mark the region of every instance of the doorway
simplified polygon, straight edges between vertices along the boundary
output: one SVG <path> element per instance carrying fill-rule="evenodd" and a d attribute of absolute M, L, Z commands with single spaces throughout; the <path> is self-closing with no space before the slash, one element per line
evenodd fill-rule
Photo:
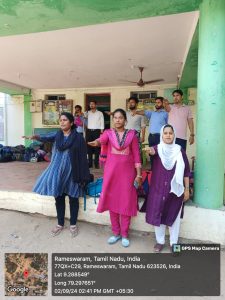
<path fill-rule="evenodd" d="M 110 127 L 110 116 L 103 112 L 108 111 L 110 111 L 111 101 L 111 96 L 109 93 L 105 93 L 103 94 L 86 94 L 85 105 L 85 110 L 89 110 L 89 103 L 92 101 L 96 101 L 97 103 L 97 109 L 102 112 L 104 117 L 104 121 L 105 129 L 109 129 Z"/>

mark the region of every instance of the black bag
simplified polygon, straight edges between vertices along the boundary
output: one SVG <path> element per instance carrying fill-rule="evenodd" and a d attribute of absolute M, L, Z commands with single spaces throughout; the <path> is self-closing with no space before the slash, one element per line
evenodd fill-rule
<path fill-rule="evenodd" d="M 23 160 L 26 162 L 30 162 L 31 158 L 36 158 L 34 157 L 38 158 L 38 155 L 35 150 L 29 147 L 25 149 L 25 153 L 23 157 Z"/>
<path fill-rule="evenodd" d="M 23 145 L 17 145 L 19 146 L 11 147 L 13 154 L 14 157 L 16 161 L 23 161 L 25 152 L 25 146 Z"/>
<path fill-rule="evenodd" d="M 8 146 L 4 146 L 0 148 L 0 162 L 9 162 L 15 160 L 11 147 Z"/>

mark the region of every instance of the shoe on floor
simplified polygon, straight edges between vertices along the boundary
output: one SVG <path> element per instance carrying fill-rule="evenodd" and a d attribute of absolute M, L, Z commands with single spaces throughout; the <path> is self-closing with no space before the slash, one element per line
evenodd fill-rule
<path fill-rule="evenodd" d="M 121 240 L 121 236 L 120 235 L 116 236 L 114 235 L 110 237 L 107 242 L 109 243 L 107 244 L 112 244 L 116 243 L 120 238 Z"/>
<path fill-rule="evenodd" d="M 52 229 L 51 234 L 53 237 L 54 237 L 60 234 L 64 228 L 64 226 L 58 225 L 57 225 Z"/>
<path fill-rule="evenodd" d="M 128 247 L 130 243 L 128 238 L 124 237 L 122 239 L 122 246 L 124 247 Z"/>
<path fill-rule="evenodd" d="M 78 229 L 77 225 L 70 225 L 70 229 L 71 237 L 74 237 L 78 235 Z"/>
<path fill-rule="evenodd" d="M 154 252 L 158 253 L 162 251 L 164 247 L 164 244 L 160 244 L 158 243 L 156 244 L 155 244 L 154 248 Z"/>

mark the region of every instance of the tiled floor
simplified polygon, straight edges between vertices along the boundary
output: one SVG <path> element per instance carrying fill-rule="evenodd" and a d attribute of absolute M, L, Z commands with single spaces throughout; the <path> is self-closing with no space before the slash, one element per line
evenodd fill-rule
<path fill-rule="evenodd" d="M 41 162 L 35 163 L 15 161 L 16 162 L 0 163 L 0 190 L 9 191 L 31 192 L 35 182 L 37 178 L 48 165 L 48 162 Z M 97 169 L 90 169 L 91 173 L 94 174 L 94 177 L 97 178 L 102 176 L 102 169 L 95 170 Z"/>

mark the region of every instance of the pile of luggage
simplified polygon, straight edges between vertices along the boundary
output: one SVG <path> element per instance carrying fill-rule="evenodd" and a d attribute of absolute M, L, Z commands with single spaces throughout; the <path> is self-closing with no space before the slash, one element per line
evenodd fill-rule
<path fill-rule="evenodd" d="M 13 147 L 0 145 L 0 163 L 3 162 L 19 161 L 30 162 L 48 161 L 49 162 L 51 158 L 51 154 L 49 153 L 45 153 L 47 152 L 42 149 L 42 143 L 38 144 L 34 142 L 28 147 L 23 146 L 25 145 L 20 145 Z"/>

